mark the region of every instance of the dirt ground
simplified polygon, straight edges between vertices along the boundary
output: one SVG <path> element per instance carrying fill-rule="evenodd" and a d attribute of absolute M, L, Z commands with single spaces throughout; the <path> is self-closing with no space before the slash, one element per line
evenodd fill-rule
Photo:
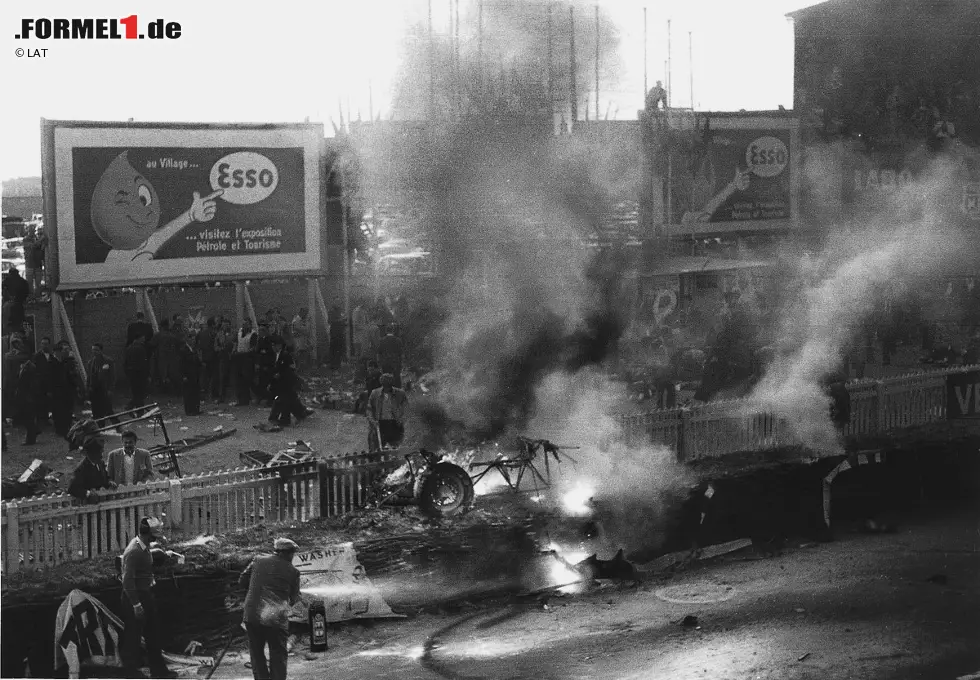
<path fill-rule="evenodd" d="M 759 559 L 749 551 L 733 554 L 674 575 L 647 580 L 638 586 L 604 587 L 590 594 L 546 597 L 477 604 L 441 614 L 426 614 L 399 621 L 346 623 L 331 627 L 328 652 L 307 657 L 307 640 L 301 639 L 290 659 L 290 677 L 301 679 L 340 675 L 361 678 L 615 678 L 808 679 L 951 679 L 980 671 L 980 649 L 975 645 L 980 628 L 980 516 L 974 507 L 905 517 L 895 533 L 871 535 L 847 532 L 831 544 L 794 544 L 778 556 Z M 215 673 L 214 678 L 250 678 L 243 641 L 238 639 Z M 687 616 L 698 617 L 695 625 L 683 625 Z"/>

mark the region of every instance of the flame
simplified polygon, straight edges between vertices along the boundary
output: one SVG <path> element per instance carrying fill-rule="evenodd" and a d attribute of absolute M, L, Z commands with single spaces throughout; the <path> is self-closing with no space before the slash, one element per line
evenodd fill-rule
<path fill-rule="evenodd" d="M 398 656 L 415 660 L 420 659 L 424 654 L 424 650 L 423 646 L 396 646 L 398 645 L 387 648 L 375 649 L 358 652 L 358 656 L 376 657 L 387 656 Z"/>
<path fill-rule="evenodd" d="M 499 473 L 491 472 L 482 478 L 474 487 L 474 492 L 476 496 L 484 496 L 506 486 L 506 482 Z"/>
<path fill-rule="evenodd" d="M 594 488 L 580 481 L 576 483 L 575 487 L 565 493 L 562 498 L 562 504 L 566 513 L 572 516 L 587 516 L 592 514 L 592 508 L 590 502 L 595 492 Z"/>
<path fill-rule="evenodd" d="M 575 582 L 583 579 L 582 574 L 571 567 L 589 556 L 587 552 L 580 550 L 566 550 L 552 542 L 549 547 L 556 555 L 551 562 L 549 570 L 549 576 L 553 585 L 564 584 L 572 584 L 558 589 L 561 593 L 571 593 L 577 591 L 581 585 Z"/>

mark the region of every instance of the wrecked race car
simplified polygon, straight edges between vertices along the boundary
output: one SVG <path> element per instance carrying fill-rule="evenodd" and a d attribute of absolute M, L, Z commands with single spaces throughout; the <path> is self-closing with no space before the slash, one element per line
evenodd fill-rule
<path fill-rule="evenodd" d="M 405 455 L 406 463 L 379 481 L 374 488 L 375 505 L 394 504 L 417 504 L 424 514 L 432 518 L 452 517 L 463 513 L 472 508 L 474 500 L 474 485 L 468 473 L 461 467 L 445 460 L 443 454 L 434 453 L 425 449 Z"/>

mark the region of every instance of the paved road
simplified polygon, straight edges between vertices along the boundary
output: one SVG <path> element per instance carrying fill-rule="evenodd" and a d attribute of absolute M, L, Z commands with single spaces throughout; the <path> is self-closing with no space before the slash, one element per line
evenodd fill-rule
<path fill-rule="evenodd" d="M 657 579 L 637 588 L 607 589 L 587 595 L 551 598 L 546 609 L 542 603 L 476 608 L 456 615 L 424 616 L 399 622 L 347 626 L 333 639 L 330 651 L 312 660 L 291 656 L 291 678 L 347 677 L 362 678 L 658 678 L 873 679 L 952 678 L 980 671 L 980 517 L 974 509 L 951 512 L 907 519 L 894 534 L 842 534 L 836 542 L 789 548 L 782 555 L 760 560 L 740 553 L 687 571 L 669 580 Z M 242 656 L 232 654 L 217 671 L 215 678 L 250 677 Z M 683 618 L 696 615 L 699 626 L 684 627 Z"/>

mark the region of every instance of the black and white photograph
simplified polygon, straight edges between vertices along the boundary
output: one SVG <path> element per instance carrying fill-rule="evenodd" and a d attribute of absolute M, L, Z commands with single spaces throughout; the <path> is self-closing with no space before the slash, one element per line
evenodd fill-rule
<path fill-rule="evenodd" d="M 0 123 L 2 198 L 0 677 L 429 680 L 980 680 L 980 0 L 287 0 L 265 3 L 5 1 L 0 8 L 4 97 Z"/>

